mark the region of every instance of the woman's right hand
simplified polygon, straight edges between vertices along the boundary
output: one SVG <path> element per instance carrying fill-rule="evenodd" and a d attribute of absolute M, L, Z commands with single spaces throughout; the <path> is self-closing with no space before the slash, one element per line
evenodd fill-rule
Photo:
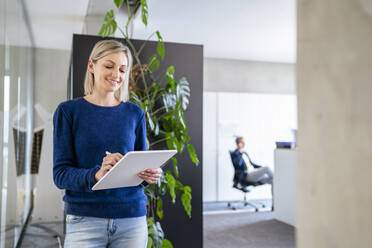
<path fill-rule="evenodd" d="M 111 154 L 107 154 L 103 159 L 103 161 L 100 169 L 96 172 L 95 176 L 95 180 L 98 181 L 117 163 L 123 156 L 122 154 L 118 153 L 113 153 Z"/>

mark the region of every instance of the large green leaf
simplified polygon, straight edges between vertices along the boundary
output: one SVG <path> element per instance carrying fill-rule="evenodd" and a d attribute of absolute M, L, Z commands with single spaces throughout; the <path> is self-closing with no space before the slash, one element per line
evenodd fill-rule
<path fill-rule="evenodd" d="M 175 69 L 173 65 L 169 66 L 166 70 L 166 73 L 168 73 L 172 75 L 174 75 Z"/>
<path fill-rule="evenodd" d="M 111 10 L 107 12 L 104 18 L 104 24 L 102 24 L 99 34 L 102 37 L 107 37 L 111 35 L 115 32 L 117 28 L 117 24 L 114 18 L 114 12 L 111 8 Z"/>
<path fill-rule="evenodd" d="M 173 164 L 173 171 L 176 177 L 178 178 L 179 176 L 179 172 L 177 164 L 177 159 L 176 158 L 172 158 Z"/>
<path fill-rule="evenodd" d="M 184 186 L 182 195 L 181 196 L 181 200 L 185 210 L 189 217 L 191 218 L 191 207 L 192 209 L 191 202 L 192 197 L 191 192 L 191 188 L 188 186 Z"/>
<path fill-rule="evenodd" d="M 123 2 L 123 0 L 114 0 L 114 2 L 117 8 L 119 9 L 121 6 Z"/>
<path fill-rule="evenodd" d="M 157 198 L 157 203 L 156 212 L 160 220 L 161 219 L 163 218 L 163 202 L 161 198 L 159 198 L 161 197 Z"/>
<path fill-rule="evenodd" d="M 183 115 L 183 113 L 182 109 L 178 109 L 177 114 L 177 116 L 179 120 L 183 127 L 183 128 L 187 128 Z"/>
<path fill-rule="evenodd" d="M 148 248 L 152 248 L 153 242 L 151 236 L 148 236 L 147 247 Z"/>
<path fill-rule="evenodd" d="M 167 182 L 165 176 L 162 176 L 160 180 L 161 182 L 160 187 L 158 189 L 158 193 L 161 195 L 165 195 L 167 191 Z"/>
<path fill-rule="evenodd" d="M 146 112 L 147 116 L 147 120 L 150 127 L 150 130 L 153 131 L 155 127 L 155 125 L 151 117 L 150 112 Z"/>
<path fill-rule="evenodd" d="M 148 217 L 147 220 L 147 225 L 149 228 L 153 226 L 152 225 L 154 224 L 154 218 L 152 217 Z"/>
<path fill-rule="evenodd" d="M 162 242 L 164 238 L 164 233 L 159 222 L 154 222 L 154 218 L 153 217 L 149 217 L 147 218 L 148 234 L 148 239 L 152 238 L 151 239 L 152 245 L 151 247 L 161 248 Z"/>
<path fill-rule="evenodd" d="M 156 248 L 160 248 L 162 244 L 162 242 L 164 238 L 164 233 L 161 227 L 161 226 L 160 222 L 155 222 L 157 223 L 154 223 L 153 227 L 155 231 L 153 235 L 152 234 L 153 243 Z"/>
<path fill-rule="evenodd" d="M 199 160 L 198 159 L 194 148 L 192 144 L 188 144 L 187 146 L 189 153 L 189 155 L 193 163 L 197 165 L 199 164 Z"/>
<path fill-rule="evenodd" d="M 168 149 L 173 150 L 173 149 L 177 149 L 176 144 L 172 141 L 174 141 L 174 138 L 170 132 L 169 131 L 166 135 L 166 142 Z"/>
<path fill-rule="evenodd" d="M 153 72 L 159 68 L 160 64 L 160 63 L 157 57 L 157 54 L 153 54 L 148 60 L 147 62 L 148 66 L 152 72 Z"/>
<path fill-rule="evenodd" d="M 144 186 L 142 187 L 144 191 L 144 192 L 150 199 L 155 198 L 155 191 L 154 186 L 155 185 L 151 184 L 147 186 Z"/>
<path fill-rule="evenodd" d="M 161 93 L 161 89 L 160 85 L 154 82 L 152 85 L 151 90 L 149 93 L 151 96 L 151 100 L 153 103 L 158 95 L 158 93 Z"/>
<path fill-rule="evenodd" d="M 169 172 L 171 171 L 167 171 L 165 176 L 167 180 L 168 187 L 170 195 L 172 199 L 172 202 L 175 203 L 176 197 L 175 190 L 175 186 L 176 184 L 175 179 L 171 173 Z"/>
<path fill-rule="evenodd" d="M 176 184 L 175 188 L 176 194 L 180 194 L 183 193 L 184 189 L 183 191 L 184 186 L 183 185 L 180 181 L 176 179 Z"/>
<path fill-rule="evenodd" d="M 156 121 L 155 126 L 154 132 L 155 136 L 158 136 L 159 134 L 160 127 L 158 121 L 157 123 Z"/>
<path fill-rule="evenodd" d="M 144 104 L 141 100 L 140 97 L 135 93 L 137 92 L 131 91 L 130 92 L 130 97 L 133 102 L 137 104 L 144 110 L 145 108 L 144 109 Z"/>
<path fill-rule="evenodd" d="M 189 103 L 190 91 L 189 83 L 185 77 L 182 77 L 177 85 L 177 99 L 181 100 L 182 104 L 182 109 L 185 111 L 187 108 Z"/>
<path fill-rule="evenodd" d="M 167 239 L 164 238 L 162 244 L 161 248 L 173 248 L 173 246 L 171 242 Z"/>
<path fill-rule="evenodd" d="M 173 94 L 168 93 L 164 93 L 163 96 L 163 103 L 166 109 L 166 112 L 169 112 L 169 109 L 173 109 L 175 106 L 177 102 L 176 96 Z"/>
<path fill-rule="evenodd" d="M 165 51 L 163 39 L 162 36 L 161 36 L 159 31 L 156 31 L 156 32 L 158 39 L 158 44 L 157 51 L 159 55 L 163 60 L 164 58 Z"/>
<path fill-rule="evenodd" d="M 177 137 L 176 137 L 174 132 L 168 132 L 166 135 L 166 144 L 167 142 L 168 149 L 176 149 L 180 154 L 182 149 L 182 144 L 178 141 Z"/>
<path fill-rule="evenodd" d="M 173 90 L 177 89 L 176 88 L 176 83 L 174 79 L 174 73 L 175 71 L 174 66 L 169 66 L 166 70 L 166 80 L 168 84 L 168 87 Z"/>
<path fill-rule="evenodd" d="M 145 0 L 140 0 L 141 6 L 141 12 L 142 22 L 143 22 L 146 27 L 148 23 L 147 18 L 148 20 L 148 8 L 147 1 Z"/>

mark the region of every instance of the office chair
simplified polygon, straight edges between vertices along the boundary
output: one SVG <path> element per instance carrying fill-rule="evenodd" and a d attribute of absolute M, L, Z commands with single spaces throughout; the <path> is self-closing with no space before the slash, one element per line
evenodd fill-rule
<path fill-rule="evenodd" d="M 244 196 L 243 201 L 244 207 L 249 206 L 253 207 L 257 213 L 259 210 L 259 208 L 254 204 L 246 200 L 246 194 L 250 192 L 251 190 L 247 188 L 250 187 L 255 187 L 263 184 L 259 182 L 255 183 L 250 183 L 244 187 L 239 187 L 239 182 L 240 176 L 242 172 L 234 163 L 233 156 L 233 151 L 229 151 L 232 164 L 233 164 L 234 169 L 233 188 L 237 189 L 243 192 Z M 242 201 L 229 201 L 227 206 L 233 210 L 236 210 L 236 208 L 233 203 L 238 203 Z M 267 207 L 264 205 L 266 204 L 259 203 L 262 207 L 263 208 Z"/>

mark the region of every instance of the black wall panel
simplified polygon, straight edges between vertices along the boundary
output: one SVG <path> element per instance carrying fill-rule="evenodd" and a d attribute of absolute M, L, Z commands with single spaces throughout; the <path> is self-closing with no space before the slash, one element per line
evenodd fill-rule
<path fill-rule="evenodd" d="M 164 207 L 164 218 L 161 222 L 167 238 L 172 241 L 175 248 L 193 248 L 202 247 L 202 140 L 203 80 L 203 46 L 199 45 L 165 42 L 165 56 L 161 64 L 159 71 L 164 71 L 164 69 L 170 65 L 175 65 L 175 78 L 178 79 L 183 76 L 186 76 L 190 84 L 191 92 L 190 104 L 185 114 L 185 118 L 188 124 L 188 129 L 189 135 L 197 153 L 200 163 L 198 167 L 193 165 L 186 151 L 177 157 L 179 162 L 180 179 L 184 184 L 192 186 L 192 219 L 187 216 L 182 207 L 181 201 L 178 197 L 174 206 L 171 202 L 170 197 L 166 197 Z M 95 43 L 102 38 L 98 36 L 84 35 L 74 34 L 73 39 L 72 66 L 72 77 L 70 82 L 72 89 L 72 97 L 76 98 L 84 95 L 84 91 L 83 87 L 88 58 Z M 153 41 L 149 41 L 144 49 L 141 53 L 141 60 L 143 64 L 157 50 L 157 42 Z M 137 49 L 143 44 L 144 40 L 132 40 Z M 114 38 L 124 43 L 124 39 Z"/>

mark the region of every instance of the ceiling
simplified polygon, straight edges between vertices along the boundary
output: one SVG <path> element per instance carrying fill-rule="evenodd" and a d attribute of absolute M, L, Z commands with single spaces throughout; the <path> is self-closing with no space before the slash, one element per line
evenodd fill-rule
<path fill-rule="evenodd" d="M 216 0 L 212 1 L 202 0 L 177 1 L 171 0 L 149 1 L 149 24 L 147 31 L 138 20 L 135 24 L 134 38 L 144 38 L 153 30 L 159 29 L 163 36 L 164 40 L 177 42 L 203 44 L 205 57 L 225 58 L 294 63 L 296 50 L 296 23 L 295 0 Z"/>
<path fill-rule="evenodd" d="M 148 0 L 149 12 L 149 24 L 146 29 L 138 16 L 135 21 L 133 38 L 144 39 L 155 30 L 160 30 L 165 41 L 187 43 L 204 44 L 204 57 L 277 62 L 296 63 L 296 11 L 295 0 L 216 0 L 212 1 L 202 0 L 191 0 L 187 1 L 173 0 Z M 65 0 L 61 1 L 53 0 L 25 0 L 29 12 L 31 24 L 34 33 L 36 46 L 41 47 L 60 49 L 71 49 L 72 33 L 81 33 L 86 15 L 103 18 L 105 12 L 114 6 L 112 0 Z"/>

